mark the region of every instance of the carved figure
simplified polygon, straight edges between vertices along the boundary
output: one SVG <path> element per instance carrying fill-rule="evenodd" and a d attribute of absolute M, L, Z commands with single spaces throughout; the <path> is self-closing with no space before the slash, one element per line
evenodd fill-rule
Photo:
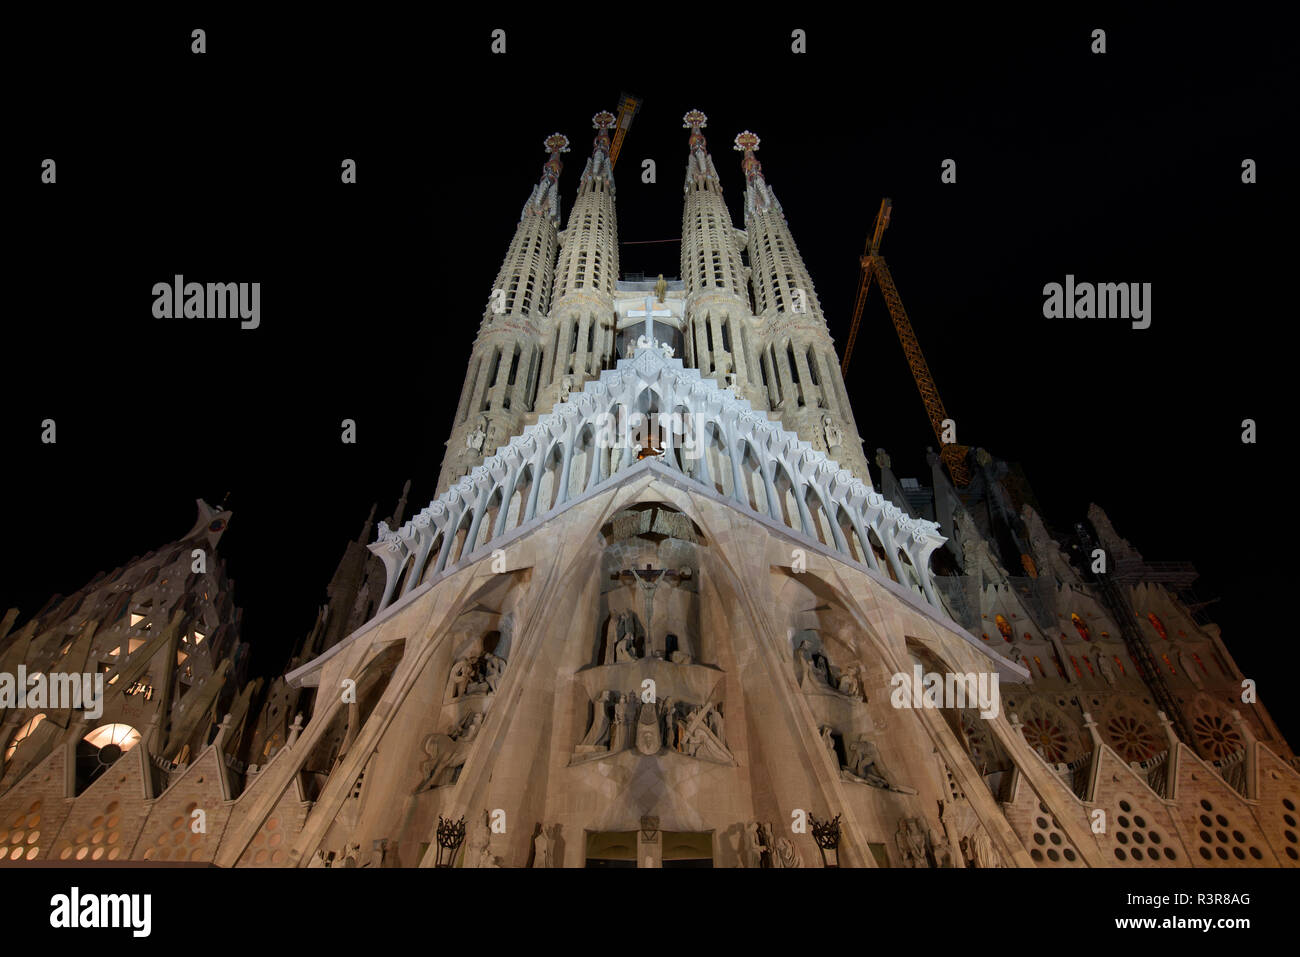
<path fill-rule="evenodd" d="M 602 692 L 593 703 L 593 711 L 592 722 L 583 741 L 579 744 L 577 749 L 579 753 L 585 753 L 608 750 L 610 731 L 609 703 L 612 695 L 611 691 Z"/>

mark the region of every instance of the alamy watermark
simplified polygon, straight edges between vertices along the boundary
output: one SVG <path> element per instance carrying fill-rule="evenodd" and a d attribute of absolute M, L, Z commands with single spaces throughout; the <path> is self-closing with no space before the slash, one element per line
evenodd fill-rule
<path fill-rule="evenodd" d="M 1132 320 L 1132 329 L 1147 329 L 1151 324 L 1151 283 L 1106 283 L 1076 282 L 1073 274 L 1067 274 L 1064 284 L 1052 282 L 1043 285 L 1043 316 L 1050 319 L 1066 318 L 1095 319 L 1116 318 Z"/>
<path fill-rule="evenodd" d="M 925 673 L 921 665 L 916 664 L 911 673 L 895 673 L 891 679 L 891 704 L 896 708 L 927 708 L 938 709 L 978 707 L 982 718 L 995 719 L 1000 711 L 999 675 L 995 672 L 961 673 Z"/>
<path fill-rule="evenodd" d="M 16 674 L 0 673 L 0 709 L 61 709 L 82 710 L 89 719 L 98 719 L 103 715 L 104 679 L 103 673 L 58 673 L 49 675 L 39 672 L 29 673 L 24 665 L 19 665 Z"/>
<path fill-rule="evenodd" d="M 184 282 L 184 276 L 177 274 L 172 282 L 159 282 L 154 284 L 152 291 L 154 297 L 153 316 L 160 319 L 187 318 L 203 319 L 226 318 L 241 318 L 241 329 L 256 329 L 260 324 L 260 282 L 216 283 Z"/>
<path fill-rule="evenodd" d="M 98 928 L 128 928 L 136 938 L 151 936 L 151 895 L 147 893 L 117 894 L 104 894 L 82 893 L 79 887 L 73 886 L 68 894 L 57 894 L 51 897 L 50 926 L 57 929 Z"/>
<path fill-rule="evenodd" d="M 709 418 L 704 415 L 690 412 L 656 413 L 629 412 L 625 406 L 619 406 L 617 413 L 609 412 L 598 414 L 594 420 L 596 447 L 603 449 L 630 448 L 639 453 L 656 455 L 667 451 L 667 441 L 688 461 L 702 458 L 707 440 L 706 429 Z"/>

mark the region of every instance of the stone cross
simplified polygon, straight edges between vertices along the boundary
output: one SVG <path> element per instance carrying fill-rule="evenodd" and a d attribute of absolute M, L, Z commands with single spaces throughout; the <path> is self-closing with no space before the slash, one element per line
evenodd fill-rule
<path fill-rule="evenodd" d="M 652 346 L 654 342 L 653 321 L 654 316 L 667 317 L 671 316 L 671 310 L 653 310 L 653 297 L 647 296 L 645 302 L 645 310 L 628 311 L 629 318 L 645 318 L 646 322 L 645 336 Z"/>

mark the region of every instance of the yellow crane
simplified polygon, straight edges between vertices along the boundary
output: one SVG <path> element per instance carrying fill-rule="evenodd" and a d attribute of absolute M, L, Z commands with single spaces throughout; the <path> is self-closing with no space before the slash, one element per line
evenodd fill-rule
<path fill-rule="evenodd" d="M 944 442 L 945 422 L 948 418 L 938 391 L 884 258 L 879 252 L 883 233 L 889 224 L 892 207 L 891 199 L 884 198 L 876 217 L 873 231 L 860 262 L 861 273 L 851 325 L 841 364 L 841 375 L 846 375 L 860 324 L 868 292 L 874 279 L 879 285 L 940 447 L 940 455 L 956 485 L 965 486 L 971 481 L 965 462 L 968 447 Z"/>
<path fill-rule="evenodd" d="M 638 97 L 625 93 L 621 93 L 619 102 L 614 136 L 610 151 L 610 163 L 611 169 L 615 166 L 625 135 L 635 116 L 640 110 L 642 102 Z"/>

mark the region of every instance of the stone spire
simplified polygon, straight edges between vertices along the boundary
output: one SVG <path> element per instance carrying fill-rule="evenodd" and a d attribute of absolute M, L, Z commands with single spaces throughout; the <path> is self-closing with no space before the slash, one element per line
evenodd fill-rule
<path fill-rule="evenodd" d="M 756 134 L 746 130 L 736 136 L 734 149 L 743 153 L 742 168 L 746 177 L 746 194 L 745 221 L 747 229 L 751 219 L 757 213 L 772 210 L 783 216 L 781 206 L 770 186 L 766 183 L 760 163 L 754 153 L 758 150 L 761 140 Z"/>
<path fill-rule="evenodd" d="M 691 110 L 683 118 L 683 127 L 692 130 L 688 143 L 690 154 L 688 161 L 685 189 L 689 192 L 693 187 L 721 193 L 721 187 L 717 172 L 707 146 L 707 141 L 702 131 L 707 126 L 707 116 L 699 110 Z"/>
<path fill-rule="evenodd" d="M 558 193 L 558 181 L 562 168 L 561 153 L 570 152 L 568 138 L 562 134 L 556 133 L 548 137 L 544 144 L 551 156 L 544 167 L 541 179 L 526 203 L 521 215 L 521 219 L 531 215 L 539 215 L 548 217 L 554 225 L 560 222 L 560 201 Z"/>
<path fill-rule="evenodd" d="M 603 111 L 593 116 L 593 127 L 598 131 L 593 143 L 592 154 L 587 163 L 579 183 L 579 194 L 606 187 L 612 194 L 614 190 L 612 166 L 610 159 L 611 143 L 608 130 L 614 126 L 615 117 L 607 111 Z"/>
<path fill-rule="evenodd" d="M 559 235 L 560 251 L 554 286 L 554 304 L 541 334 L 544 347 L 537 401 L 537 412 L 547 411 L 568 392 L 581 388 L 584 381 L 594 378 L 610 363 L 615 331 L 613 300 L 619 268 L 615 191 L 610 155 L 610 131 L 616 118 L 606 110 L 593 116 L 593 126 L 597 131 L 591 155 L 581 177 L 577 196 L 564 232 Z"/>
<path fill-rule="evenodd" d="M 735 149 L 743 153 L 742 166 L 747 182 L 745 218 L 762 383 L 767 388 L 769 408 L 779 414 L 784 425 L 825 452 L 869 486 L 869 471 L 832 340 L 809 273 L 799 253 L 781 207 L 766 180 L 755 154 L 761 139 L 748 130 L 735 138 Z"/>
<path fill-rule="evenodd" d="M 439 493 L 521 429 L 535 399 L 541 346 L 540 329 L 550 307 L 557 251 L 560 208 L 558 182 L 562 167 L 560 155 L 568 150 L 568 138 L 555 132 L 542 143 L 549 156 L 539 180 L 525 204 L 511 244 L 487 300 L 437 484 Z"/>
<path fill-rule="evenodd" d="M 744 234 L 734 228 L 722 194 L 722 188 L 702 130 L 707 126 L 707 115 L 694 109 L 683 117 L 683 127 L 691 130 L 685 181 L 681 252 L 681 272 L 686 294 L 686 359 L 706 377 L 715 377 L 721 386 L 730 387 L 759 408 L 769 408 L 767 393 L 761 381 L 743 259 Z"/>

